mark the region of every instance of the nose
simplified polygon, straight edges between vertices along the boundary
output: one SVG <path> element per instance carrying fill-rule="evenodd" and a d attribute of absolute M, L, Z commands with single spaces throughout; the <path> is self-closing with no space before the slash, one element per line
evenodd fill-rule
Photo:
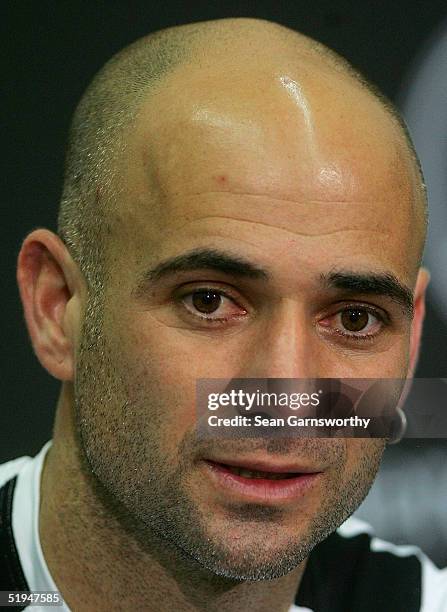
<path fill-rule="evenodd" d="M 283 299 L 273 314 L 260 325 L 247 350 L 244 376 L 248 378 L 314 378 L 328 376 L 330 375 L 323 372 L 322 354 L 320 344 L 310 316 L 305 310 L 304 306 L 291 299 Z"/>

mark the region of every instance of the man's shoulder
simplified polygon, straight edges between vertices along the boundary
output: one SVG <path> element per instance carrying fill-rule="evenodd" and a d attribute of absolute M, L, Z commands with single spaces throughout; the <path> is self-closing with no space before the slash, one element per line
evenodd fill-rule
<path fill-rule="evenodd" d="M 383 612 L 447 612 L 447 569 L 439 570 L 417 546 L 396 545 L 376 537 L 374 530 L 370 525 L 352 516 L 312 551 L 301 583 L 296 602 L 309 608 L 321 612 L 341 612 L 361 610 L 365 612 L 375 612 L 379 609 Z"/>
<path fill-rule="evenodd" d="M 22 468 L 30 461 L 31 461 L 31 457 L 27 456 L 23 456 L 10 460 L 4 463 L 0 464 L 0 488 L 8 481 L 18 475 Z"/>

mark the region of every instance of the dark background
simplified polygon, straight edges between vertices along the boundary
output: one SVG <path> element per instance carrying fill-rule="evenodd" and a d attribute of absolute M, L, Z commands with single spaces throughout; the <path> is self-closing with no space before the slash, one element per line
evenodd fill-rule
<path fill-rule="evenodd" d="M 424 43 L 439 23 L 447 17 L 446 0 L 411 2 L 407 0 L 361 2 L 312 0 L 312 2 L 292 1 L 224 2 L 98 2 L 2 2 L 2 55 L 4 89 L 2 99 L 5 131 L 2 140 L 3 167 L 6 178 L 2 206 L 2 331 L 3 355 L 0 415 L 0 461 L 25 454 L 34 454 L 49 437 L 60 383 L 45 372 L 33 354 L 24 323 L 15 277 L 16 260 L 22 239 L 33 227 L 42 226 L 55 230 L 57 208 L 61 190 L 64 148 L 70 117 L 84 89 L 96 71 L 119 49 L 148 32 L 173 25 L 228 16 L 247 16 L 267 18 L 301 31 L 321 41 L 347 58 L 393 100 L 398 95 L 410 67 Z M 447 325 L 429 304 L 422 355 L 417 375 L 427 377 L 447 376 Z"/>

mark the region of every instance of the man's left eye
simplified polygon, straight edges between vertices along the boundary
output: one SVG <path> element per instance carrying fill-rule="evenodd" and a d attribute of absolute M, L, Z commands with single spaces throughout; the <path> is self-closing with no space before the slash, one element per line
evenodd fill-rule
<path fill-rule="evenodd" d="M 343 311 L 340 316 L 340 320 L 343 327 L 345 329 L 352 332 L 357 332 L 365 330 L 368 326 L 372 317 L 371 313 L 361 309 L 356 308 L 352 308 Z"/>
<path fill-rule="evenodd" d="M 367 338 L 376 335 L 381 329 L 384 323 L 383 318 L 376 312 L 361 306 L 351 306 L 343 309 L 330 318 L 331 325 L 326 325 L 331 327 L 340 334 L 356 338 Z"/>
<path fill-rule="evenodd" d="M 247 311 L 236 304 L 232 298 L 227 296 L 222 292 L 214 289 L 201 289 L 192 292 L 186 295 L 182 298 L 182 302 L 186 307 L 188 311 L 192 314 L 208 320 L 220 320 L 227 319 L 245 314 Z"/>

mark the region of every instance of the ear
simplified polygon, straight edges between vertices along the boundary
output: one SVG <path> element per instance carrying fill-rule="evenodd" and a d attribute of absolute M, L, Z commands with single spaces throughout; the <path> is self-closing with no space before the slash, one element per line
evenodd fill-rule
<path fill-rule="evenodd" d="M 17 272 L 17 279 L 26 322 L 34 351 L 43 367 L 53 376 L 62 381 L 74 381 L 75 352 L 80 330 L 81 313 L 86 293 L 85 281 L 63 242 L 57 235 L 46 229 L 37 229 L 29 234 L 24 240 L 18 257 Z"/>
<path fill-rule="evenodd" d="M 427 269 L 420 267 L 415 287 L 414 296 L 414 315 L 411 330 L 410 346 L 409 365 L 409 371 L 407 377 L 412 378 L 416 368 L 421 341 L 423 323 L 425 315 L 425 300 L 426 290 L 430 279 L 430 275 Z"/>

